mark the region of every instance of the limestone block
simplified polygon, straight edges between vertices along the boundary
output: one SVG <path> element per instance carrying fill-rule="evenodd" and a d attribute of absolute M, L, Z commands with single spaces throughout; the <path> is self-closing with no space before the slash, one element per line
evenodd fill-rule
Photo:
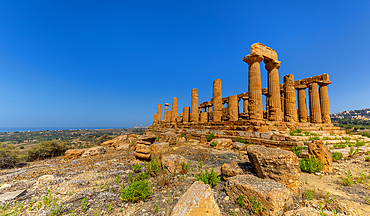
<path fill-rule="evenodd" d="M 267 215 L 281 215 L 283 212 L 284 206 L 288 206 L 293 204 L 293 200 L 291 192 L 283 185 L 279 183 L 269 179 L 263 179 L 256 177 L 252 175 L 240 175 L 233 177 L 229 178 L 225 184 L 225 189 L 227 194 L 232 201 L 236 201 L 240 195 L 244 195 L 245 199 L 255 199 L 261 202 L 261 207 L 266 208 Z"/>
<path fill-rule="evenodd" d="M 106 147 L 112 147 L 114 142 L 116 141 L 113 139 L 111 140 L 109 140 L 102 143 L 101 146 Z"/>
<path fill-rule="evenodd" d="M 121 150 L 124 151 L 128 151 L 130 147 L 130 144 L 126 143 L 127 144 L 123 144 L 117 147 L 116 150 L 121 151 Z"/>
<path fill-rule="evenodd" d="M 153 155 L 158 155 L 162 153 L 163 155 L 163 153 L 167 153 L 169 150 L 169 143 L 165 142 L 156 142 L 151 145 L 152 156 Z"/>
<path fill-rule="evenodd" d="M 161 160 L 163 165 L 170 171 L 168 172 L 175 173 L 182 173 L 182 166 L 181 164 L 185 162 L 186 163 L 187 163 L 187 159 L 184 157 L 180 155 L 175 154 L 171 154 L 169 155 L 164 155 Z"/>
<path fill-rule="evenodd" d="M 203 143 L 201 144 L 207 143 L 207 139 L 206 135 L 201 135 L 200 139 L 200 143 Z"/>
<path fill-rule="evenodd" d="M 320 157 L 320 160 L 324 162 L 325 164 L 325 165 L 322 171 L 327 172 L 333 172 L 332 163 L 331 153 L 329 147 L 324 144 L 324 141 L 315 140 L 312 142 L 308 142 L 308 148 L 309 156 L 312 157 L 316 158 Z"/>
<path fill-rule="evenodd" d="M 200 113 L 200 122 L 203 123 L 208 122 L 208 112 L 204 112 Z"/>
<path fill-rule="evenodd" d="M 221 214 L 220 210 L 218 206 L 214 197 L 214 194 L 209 185 L 205 184 L 200 181 L 195 181 L 192 185 L 187 191 L 180 199 L 173 209 L 171 215 L 172 216 L 196 216 L 200 215 L 209 216 L 220 216 Z"/>
<path fill-rule="evenodd" d="M 261 132 L 260 136 L 261 138 L 270 140 L 273 134 L 272 132 Z"/>
<path fill-rule="evenodd" d="M 105 147 L 101 146 L 97 146 L 97 147 L 90 148 L 85 151 L 81 156 L 82 157 L 94 156 L 106 153 L 107 151 Z"/>
<path fill-rule="evenodd" d="M 39 176 L 38 181 L 42 182 L 47 181 L 53 181 L 54 180 L 54 176 L 52 175 L 44 175 L 40 177 Z"/>
<path fill-rule="evenodd" d="M 146 154 L 150 154 L 151 153 L 151 149 L 150 145 L 138 144 L 136 146 L 135 152 Z"/>
<path fill-rule="evenodd" d="M 234 177 L 235 176 L 244 174 L 243 170 L 239 167 L 238 163 L 234 162 L 230 164 L 224 163 L 221 168 L 221 171 L 223 179 L 225 180 L 230 177 Z"/>
<path fill-rule="evenodd" d="M 80 157 L 86 150 L 87 149 L 70 149 L 66 151 L 64 155 L 64 159 L 75 159 Z"/>
<path fill-rule="evenodd" d="M 210 142 L 215 142 L 216 144 L 217 142 L 216 149 L 231 149 L 233 144 L 233 141 L 231 139 L 225 138 L 218 138 L 214 139 Z"/>
<path fill-rule="evenodd" d="M 246 146 L 246 144 L 244 143 L 238 142 L 234 142 L 233 144 L 233 148 L 236 149 L 241 150 L 245 150 Z"/>
<path fill-rule="evenodd" d="M 140 153 L 135 151 L 134 154 L 135 157 L 138 158 L 148 160 L 152 157 L 151 156 L 150 154 L 146 154 Z"/>
<path fill-rule="evenodd" d="M 263 146 L 253 145 L 247 146 L 248 157 L 251 163 L 254 170 L 258 177 L 266 179 L 271 179 L 280 183 L 286 186 L 291 189 L 295 192 L 298 192 L 299 183 L 299 179 L 301 174 L 301 170 L 299 164 L 299 159 L 293 152 L 280 149 L 272 148 L 267 148 Z"/>
<path fill-rule="evenodd" d="M 266 46 L 266 45 L 260 43 L 256 43 L 251 45 L 250 53 L 254 53 L 254 52 L 258 53 L 262 55 L 266 58 L 277 60 L 278 60 L 278 56 L 275 50 L 271 48 Z"/>

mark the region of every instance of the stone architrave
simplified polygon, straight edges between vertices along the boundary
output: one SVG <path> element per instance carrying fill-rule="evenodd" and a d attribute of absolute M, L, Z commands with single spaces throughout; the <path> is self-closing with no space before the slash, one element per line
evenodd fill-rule
<path fill-rule="evenodd" d="M 183 110 L 183 122 L 185 123 L 189 122 L 190 118 L 190 107 L 184 107 Z"/>
<path fill-rule="evenodd" d="M 295 86 L 296 90 L 297 88 L 298 100 L 298 107 L 299 121 L 302 122 L 307 122 L 307 107 L 306 102 L 305 89 L 308 87 L 305 85 L 298 85 L 300 86 Z"/>
<path fill-rule="evenodd" d="M 243 100 L 243 112 L 244 114 L 248 114 L 248 97 L 244 97 L 242 98 Z"/>
<path fill-rule="evenodd" d="M 325 81 L 327 82 L 320 82 L 318 83 L 320 87 L 319 86 L 320 97 L 320 101 L 322 117 L 322 123 L 326 123 L 331 124 L 330 111 L 329 98 L 328 94 L 328 90 L 327 85 L 331 83 L 330 81 Z"/>
<path fill-rule="evenodd" d="M 284 86 L 285 98 L 285 102 L 284 109 L 285 107 L 284 117 L 284 121 L 289 122 L 296 122 L 297 120 L 296 98 L 296 97 L 294 85 L 294 75 L 290 74 L 284 76 Z"/>
<path fill-rule="evenodd" d="M 265 58 L 264 63 L 265 61 L 265 67 L 268 72 L 268 120 L 273 121 L 282 121 L 281 110 L 280 89 L 278 68 L 279 70 L 281 62 L 280 61 L 274 60 L 266 60 Z"/>
<path fill-rule="evenodd" d="M 221 80 L 219 79 L 217 79 L 213 81 L 213 95 L 212 99 L 213 111 L 213 120 L 214 122 L 221 121 L 223 104 L 222 103 L 222 97 L 221 84 Z"/>
<path fill-rule="evenodd" d="M 165 103 L 165 107 L 164 120 L 167 122 L 169 122 L 169 117 L 168 113 L 169 103 Z"/>
<path fill-rule="evenodd" d="M 198 89 L 193 88 L 192 91 L 191 104 L 190 121 L 191 122 L 199 122 L 199 118 L 198 97 Z"/>
<path fill-rule="evenodd" d="M 157 107 L 157 112 L 156 116 L 157 118 L 157 122 L 160 122 L 161 120 L 161 104 L 158 104 Z"/>
<path fill-rule="evenodd" d="M 208 112 L 204 112 L 200 113 L 200 122 L 203 123 L 208 122 Z"/>
<path fill-rule="evenodd" d="M 172 109 L 171 116 L 171 123 L 176 123 L 176 121 L 178 114 L 178 99 L 179 98 L 175 97 L 173 99 Z"/>
<path fill-rule="evenodd" d="M 310 118 L 310 122 L 313 123 L 322 123 L 322 118 L 321 111 L 319 94 L 318 89 L 318 84 L 316 83 L 312 83 L 310 84 L 309 85 L 309 100 Z"/>
<path fill-rule="evenodd" d="M 260 63 L 263 59 L 263 56 L 255 52 L 251 54 L 244 57 L 243 60 L 245 62 L 249 65 L 248 83 L 249 105 L 249 118 L 253 120 L 262 120 L 263 118 L 263 112 L 262 93 L 261 82 Z"/>
<path fill-rule="evenodd" d="M 237 121 L 239 117 L 239 112 L 238 110 L 239 106 L 238 99 L 237 95 L 232 95 L 234 96 L 229 96 L 228 111 L 229 109 L 229 121 Z"/>

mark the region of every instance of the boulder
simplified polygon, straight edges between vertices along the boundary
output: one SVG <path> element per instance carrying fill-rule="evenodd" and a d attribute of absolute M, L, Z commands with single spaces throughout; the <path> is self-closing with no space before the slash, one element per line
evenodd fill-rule
<path fill-rule="evenodd" d="M 80 157 L 86 150 L 87 149 L 70 149 L 66 151 L 64 155 L 64 159 L 76 159 Z"/>
<path fill-rule="evenodd" d="M 216 148 L 217 149 L 231 149 L 233 144 L 233 141 L 231 139 L 225 138 L 216 138 L 211 141 L 211 143 L 213 142 L 217 143 Z"/>
<path fill-rule="evenodd" d="M 228 164 L 226 163 L 222 165 L 221 170 L 222 176 L 224 180 L 227 180 L 227 178 L 232 177 L 239 175 L 243 175 L 244 174 L 243 170 L 239 167 L 238 163 L 234 162 L 230 164 Z"/>
<path fill-rule="evenodd" d="M 184 157 L 180 155 L 174 154 L 171 154 L 163 156 L 161 160 L 163 165 L 172 173 L 182 173 L 183 169 L 181 164 L 185 162 L 186 163 L 187 163 L 187 159 Z"/>
<path fill-rule="evenodd" d="M 192 135 L 190 134 L 186 134 L 185 137 L 186 141 L 191 141 L 192 139 Z"/>
<path fill-rule="evenodd" d="M 200 143 L 203 144 L 208 142 L 207 139 L 206 135 L 201 135 L 200 138 Z"/>
<path fill-rule="evenodd" d="M 249 145 L 247 148 L 248 157 L 251 163 L 254 170 L 258 177 L 266 179 L 271 179 L 280 183 L 286 186 L 291 189 L 295 192 L 298 192 L 299 183 L 299 179 L 301 175 L 301 170 L 299 164 L 299 159 L 293 152 L 280 149 L 272 148 L 267 148 L 263 146 L 257 145 Z"/>
<path fill-rule="evenodd" d="M 118 148 L 117 146 L 116 150 L 121 151 L 121 150 L 124 151 L 128 151 L 130 147 L 130 144 L 126 143 L 127 144 L 121 144 Z"/>
<path fill-rule="evenodd" d="M 115 140 L 113 144 L 111 145 L 116 148 L 117 148 L 122 145 L 129 142 L 127 135 L 121 135 L 114 139 Z"/>
<path fill-rule="evenodd" d="M 106 148 L 102 146 L 98 146 L 96 147 L 90 148 L 85 151 L 81 156 L 81 157 L 85 157 L 98 155 L 103 154 L 107 152 Z"/>
<path fill-rule="evenodd" d="M 329 147 L 324 144 L 324 141 L 315 140 L 312 142 L 308 142 L 308 149 L 309 157 L 314 157 L 315 159 L 319 157 L 321 161 L 325 163 L 325 165 L 322 171 L 331 173 L 333 170 L 332 166 L 332 162 L 331 153 Z"/>
<path fill-rule="evenodd" d="M 151 156 L 150 154 L 145 154 L 137 152 L 135 152 L 134 155 L 135 157 L 141 159 L 148 160 L 152 157 Z"/>
<path fill-rule="evenodd" d="M 282 215 L 285 206 L 293 205 L 293 198 L 291 192 L 283 185 L 270 179 L 263 179 L 256 177 L 252 175 L 239 175 L 234 177 L 229 178 L 225 184 L 225 189 L 227 194 L 232 201 L 236 201 L 240 195 L 244 196 L 244 200 L 255 200 L 260 202 L 262 207 L 266 209 L 267 215 Z"/>
<path fill-rule="evenodd" d="M 102 143 L 101 146 L 106 147 L 112 147 L 112 146 L 115 141 L 114 139 L 110 140 L 109 140 Z"/>
<path fill-rule="evenodd" d="M 245 150 L 246 146 L 246 144 L 244 143 L 238 142 L 234 142 L 233 145 L 233 149 L 234 149 L 241 150 L 239 151 Z"/>
<path fill-rule="evenodd" d="M 152 155 L 158 155 L 162 153 L 167 153 L 169 150 L 169 143 L 163 142 L 156 142 L 155 144 L 154 142 L 151 146 Z"/>
<path fill-rule="evenodd" d="M 222 215 L 214 197 L 213 191 L 211 190 L 210 186 L 200 181 L 195 181 L 187 191 L 180 199 L 175 206 L 172 211 L 171 216 L 196 216 L 200 215 L 209 216 L 217 216 Z"/>
<path fill-rule="evenodd" d="M 164 133 L 161 137 L 160 142 L 166 142 L 170 144 L 168 145 L 175 145 L 177 143 L 178 139 L 179 136 L 176 133 L 172 132 L 168 132 Z"/>
<path fill-rule="evenodd" d="M 136 147 L 135 152 L 146 154 L 150 154 L 151 152 L 151 146 L 149 145 L 141 144 L 137 144 Z"/>

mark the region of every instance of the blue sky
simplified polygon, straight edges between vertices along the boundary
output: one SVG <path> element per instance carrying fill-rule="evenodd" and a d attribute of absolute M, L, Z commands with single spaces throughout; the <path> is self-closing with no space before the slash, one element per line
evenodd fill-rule
<path fill-rule="evenodd" d="M 276 50 L 282 63 L 279 72 L 281 84 L 284 74 L 294 74 L 296 80 L 324 73 L 328 73 L 333 84 L 329 85 L 329 97 L 332 112 L 369 107 L 370 29 L 370 1 L 364 1 L 266 1 L 262 3 L 257 1 L 11 1 L 2 0 L 0 4 L 0 128 L 11 127 L 127 127 L 139 125 L 150 125 L 158 103 L 171 103 L 174 96 L 179 97 L 179 109 L 190 105 L 191 88 L 199 88 L 199 102 L 210 100 L 212 93 L 212 81 L 218 78 L 222 80 L 223 95 L 228 96 L 247 91 L 248 65 L 242 62 L 242 57 L 250 53 L 250 44 L 260 42 Z M 261 64 L 262 86 L 266 88 L 267 72 Z"/>

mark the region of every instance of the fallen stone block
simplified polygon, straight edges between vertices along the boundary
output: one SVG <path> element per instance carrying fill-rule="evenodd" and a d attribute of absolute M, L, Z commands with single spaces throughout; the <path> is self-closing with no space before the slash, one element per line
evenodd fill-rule
<path fill-rule="evenodd" d="M 244 143 L 238 142 L 234 142 L 233 145 L 233 149 L 242 150 L 240 151 L 245 150 L 246 146 L 246 144 Z"/>
<path fill-rule="evenodd" d="M 95 147 L 87 149 L 86 150 L 81 156 L 82 157 L 86 157 L 98 155 L 103 154 L 107 152 L 106 148 L 102 146 L 99 146 Z"/>
<path fill-rule="evenodd" d="M 80 157 L 86 150 L 87 149 L 70 149 L 66 151 L 64 155 L 64 159 L 76 159 Z"/>
<path fill-rule="evenodd" d="M 321 141 L 315 140 L 312 142 L 308 142 L 308 152 L 310 157 L 319 158 L 320 158 L 321 161 L 325 163 L 325 165 L 322 171 L 331 173 L 333 170 L 332 166 L 332 162 L 331 153 L 329 147 L 324 144 L 324 141 Z"/>
<path fill-rule="evenodd" d="M 151 145 L 151 151 L 153 155 L 158 155 L 162 153 L 163 155 L 163 153 L 167 153 L 169 150 L 169 143 L 163 142 L 156 142 Z"/>
<path fill-rule="evenodd" d="M 221 170 L 222 176 L 224 180 L 225 180 L 230 177 L 234 177 L 235 176 L 244 174 L 243 170 L 242 170 L 236 162 L 232 162 L 234 163 L 228 164 L 226 163 L 222 165 Z"/>
<path fill-rule="evenodd" d="M 166 155 L 162 157 L 161 161 L 164 166 L 172 173 L 182 173 L 183 171 L 181 163 L 187 163 L 187 159 L 184 157 L 180 155 L 174 154 L 169 154 L 171 155 Z"/>
<path fill-rule="evenodd" d="M 21 190 L 14 191 L 10 192 L 6 192 L 6 193 L 0 195 L 0 202 L 13 199 L 16 198 L 17 198 L 25 194 L 26 190 L 27 189 L 23 189 Z"/>
<path fill-rule="evenodd" d="M 231 149 L 233 144 L 233 141 L 231 139 L 223 138 L 218 138 L 214 139 L 210 142 L 214 142 L 218 145 L 216 145 L 216 149 Z"/>

